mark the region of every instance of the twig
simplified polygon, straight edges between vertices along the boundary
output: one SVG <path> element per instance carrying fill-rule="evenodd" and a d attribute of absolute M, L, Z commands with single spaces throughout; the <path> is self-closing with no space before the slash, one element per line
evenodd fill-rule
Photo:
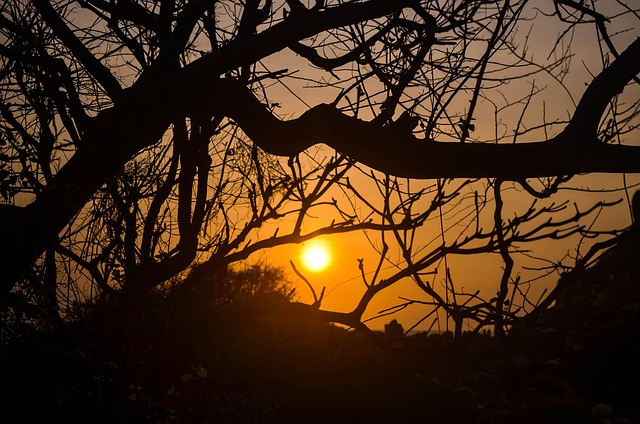
<path fill-rule="evenodd" d="M 311 284 L 308 280 L 296 267 L 293 261 L 290 260 L 290 263 L 293 269 L 297 276 L 301 278 L 307 285 L 310 289 L 312 293 L 314 300 L 314 302 L 312 306 L 319 308 L 322 300 L 324 296 L 326 286 L 325 288 L 324 286 L 321 292 L 320 297 L 318 297 L 315 290 Z"/>

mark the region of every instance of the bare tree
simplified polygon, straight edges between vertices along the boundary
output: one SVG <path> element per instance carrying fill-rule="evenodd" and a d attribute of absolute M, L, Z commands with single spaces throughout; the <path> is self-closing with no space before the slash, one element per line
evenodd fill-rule
<path fill-rule="evenodd" d="M 529 300 L 513 273 L 513 254 L 524 244 L 545 238 L 590 237 L 606 232 L 589 228 L 588 221 L 606 202 L 579 209 L 540 200 L 507 220 L 504 211 L 504 187 L 517 187 L 535 198 L 547 198 L 569 183 L 571 175 L 596 172 L 623 173 L 640 171 L 640 148 L 623 140 L 637 125 L 638 99 L 619 96 L 628 85 L 635 90 L 640 64 L 640 40 L 618 45 L 626 31 L 637 31 L 638 10 L 622 1 L 609 11 L 570 0 L 555 0 L 547 17 L 526 0 L 289 1 L 32 1 L 10 0 L 0 5 L 2 150 L 0 223 L 6 250 L 2 257 L 2 305 L 14 304 L 31 289 L 55 305 L 55 294 L 67 291 L 68 300 L 83 295 L 82 290 L 144 292 L 183 272 L 198 259 L 203 263 L 193 274 L 241 260 L 258 250 L 285 243 L 297 243 L 319 235 L 361 230 L 370 231 L 381 257 L 372 276 L 362 271 L 366 292 L 352 313 L 322 311 L 322 295 L 312 308 L 327 319 L 365 329 L 364 313 L 377 293 L 408 277 L 431 299 L 428 303 L 452 316 L 458 333 L 465 319 L 503 331 L 520 311 L 513 296 L 520 292 L 521 310 Z M 584 26 L 594 26 L 604 62 L 568 115 L 551 118 L 530 110 L 543 89 L 534 79 L 544 75 L 569 91 L 572 34 Z M 460 291 L 447 275 L 443 291 L 425 278 L 451 254 L 498 253 L 504 262 L 502 279 L 493 300 Z M 527 29 L 543 19 L 554 19 L 562 32 L 545 63 L 538 63 L 529 52 Z M 438 220 L 443 238 L 434 245 L 420 244 L 418 234 L 431 221 Z M 507 84 L 531 80 L 527 93 L 507 93 Z M 378 196 L 371 196 L 355 183 L 356 175 L 378 190 Z M 300 108 L 286 109 L 279 99 L 291 94 Z M 326 97 L 319 101 L 301 88 L 306 84 Z M 332 218 L 325 222 L 309 220 L 316 211 Z M 382 263 L 393 263 L 396 273 L 382 273 Z M 409 299 L 397 308 L 426 301 Z M 77 280 L 92 282 L 80 291 Z M 391 257 L 390 246 L 400 255 Z"/>

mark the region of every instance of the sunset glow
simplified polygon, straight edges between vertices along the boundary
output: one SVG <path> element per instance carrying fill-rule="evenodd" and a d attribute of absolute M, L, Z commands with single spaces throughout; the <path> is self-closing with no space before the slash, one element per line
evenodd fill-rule
<path fill-rule="evenodd" d="M 312 271 L 320 271 L 326 268 L 331 263 L 331 254 L 326 244 L 320 241 L 312 241 L 312 242 L 303 246 L 300 252 L 300 259 L 303 265 L 308 269 Z"/>

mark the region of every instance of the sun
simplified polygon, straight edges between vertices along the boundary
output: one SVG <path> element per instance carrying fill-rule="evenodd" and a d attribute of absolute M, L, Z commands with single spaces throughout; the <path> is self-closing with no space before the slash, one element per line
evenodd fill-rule
<path fill-rule="evenodd" d="M 300 259 L 303 265 L 308 269 L 312 271 L 320 271 L 326 268 L 331 261 L 331 255 L 329 249 L 325 243 L 316 240 L 306 244 L 302 248 L 300 254 Z"/>

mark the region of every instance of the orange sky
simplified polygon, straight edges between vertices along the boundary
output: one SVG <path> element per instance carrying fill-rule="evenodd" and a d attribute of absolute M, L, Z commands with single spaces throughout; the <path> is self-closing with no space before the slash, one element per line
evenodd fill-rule
<path fill-rule="evenodd" d="M 323 238 L 332 248 L 333 262 L 325 271 L 313 272 L 301 268 L 318 293 L 324 285 L 328 290 L 322 308 L 347 312 L 355 305 L 364 289 L 357 260 L 364 258 L 365 270 L 373 272 L 379 257 L 361 232 Z M 547 87 L 543 94 L 534 98 L 522 122 L 532 127 L 546 120 L 567 119 L 592 75 L 600 71 L 602 65 L 593 28 L 585 27 L 575 33 L 570 51 L 575 55 L 570 76 L 564 82 L 571 95 L 555 81 L 542 75 L 535 76 L 536 87 Z M 457 288 L 472 292 L 478 289 L 482 290 L 481 296 L 490 298 L 497 288 L 501 271 L 501 260 L 496 254 L 470 257 L 448 257 L 453 280 Z M 335 91 L 309 88 L 305 82 L 290 80 L 289 85 L 303 100 L 299 100 L 285 90 L 274 90 L 282 107 L 280 111 L 283 115 L 297 115 L 299 110 L 306 110 L 304 103 L 312 105 L 332 101 Z M 556 24 L 556 18 L 546 18 L 538 15 L 529 38 L 530 52 L 542 63 L 546 62 L 548 53 L 557 39 L 556 35 L 560 29 Z M 367 311 L 370 315 L 399 302 L 399 296 L 430 300 L 409 282 L 405 281 L 380 294 Z M 284 246 L 255 254 L 250 260 L 261 260 L 280 265 L 290 270 L 289 260 L 299 264 L 299 246 Z M 537 243 L 533 254 L 557 260 L 568 254 L 574 254 L 580 240 L 574 237 L 565 241 Z M 577 191 L 563 191 L 552 199 L 557 202 L 567 198 L 584 208 L 600 200 L 622 199 L 625 192 L 587 194 Z M 578 178 L 567 186 L 575 188 L 610 188 L 623 186 L 623 175 L 592 175 Z M 599 215 L 595 224 L 601 228 L 623 228 L 631 222 L 627 205 L 623 202 L 619 206 Z M 491 140 L 495 131 L 493 107 L 486 103 L 477 110 L 477 131 L 472 135 L 480 139 Z M 396 316 L 383 318 L 372 326 L 377 329 L 393 318 L 399 319 L 406 329 L 422 318 L 427 310 L 421 306 L 404 311 Z M 315 72 L 283 52 L 268 59 L 270 70 L 281 68 L 302 69 L 311 74 Z M 529 205 L 530 196 L 515 192 L 505 195 L 505 211 L 521 209 Z M 508 95 L 516 97 L 531 90 L 532 78 L 510 83 Z M 506 134 L 519 118 L 522 108 L 515 107 L 501 114 Z M 540 293 L 555 283 L 558 276 L 554 275 L 533 284 L 531 293 Z M 290 271 L 290 280 L 300 282 L 297 286 L 301 300 L 311 302 L 310 290 Z M 621 51 L 638 33 L 631 31 L 614 38 Z M 421 232 L 424 242 L 439 235 L 439 227 L 433 224 Z M 534 132 L 521 140 L 536 140 L 545 136 L 542 132 Z M 441 270 L 433 279 L 434 286 L 441 285 L 445 274 Z M 640 181 L 637 176 L 627 176 L 626 184 L 630 186 Z M 534 274 L 518 268 L 524 278 Z M 417 328 L 424 329 L 432 323 L 427 321 Z M 392 272 L 392 264 L 384 264 L 388 269 L 382 272 Z M 628 95 L 638 97 L 637 87 Z M 529 30 L 524 22 L 522 29 L 523 35 Z M 627 26 L 635 24 L 630 19 Z M 588 243 L 583 246 L 583 254 Z"/>
<path fill-rule="evenodd" d="M 358 260 L 363 258 L 366 272 L 374 272 L 379 257 L 362 232 L 323 237 L 331 248 L 332 262 L 326 270 L 313 272 L 300 267 L 299 253 L 302 246 L 288 245 L 255 253 L 249 261 L 265 261 L 288 269 L 291 281 L 296 282 L 301 301 L 310 302 L 312 298 L 309 290 L 290 269 L 289 261 L 294 261 L 319 293 L 326 285 L 326 295 L 322 305 L 324 309 L 347 311 L 356 304 L 365 287 L 358 268 Z M 523 122 L 533 127 L 545 120 L 564 119 L 568 117 L 585 86 L 602 67 L 593 28 L 585 27 L 584 31 L 578 31 L 574 37 L 570 52 L 576 55 L 570 76 L 565 82 L 572 95 L 564 91 L 557 82 L 540 74 L 534 78 L 536 86 L 547 86 L 547 91 L 533 100 Z M 448 258 L 452 278 L 457 288 L 472 292 L 479 288 L 482 296 L 491 297 L 499 280 L 501 262 L 497 255 L 482 255 L 472 257 Z M 281 107 L 277 111 L 284 116 L 297 116 L 311 105 L 332 101 L 337 93 L 336 89 L 312 89 L 307 81 L 288 79 L 285 84 L 294 92 L 295 96 L 278 81 L 269 90 L 272 101 L 278 101 Z M 543 64 L 560 28 L 555 25 L 556 19 L 538 16 L 534 22 L 535 26 L 529 37 L 530 51 Z M 401 296 L 429 300 L 407 280 L 381 293 L 368 310 L 370 316 L 383 309 L 398 303 Z M 265 59 L 261 64 L 273 71 L 287 67 L 290 71 L 299 70 L 304 77 L 317 77 L 319 72 L 285 51 Z M 471 136 L 483 140 L 492 140 L 495 131 L 494 110 L 490 104 L 481 102 L 476 113 L 476 130 Z M 593 175 L 578 179 L 570 185 L 576 187 L 622 187 L 622 175 Z M 558 259 L 575 249 L 578 241 L 575 238 L 554 244 L 538 243 L 535 253 Z M 628 208 L 622 204 L 617 208 L 602 214 L 596 224 L 611 228 L 621 228 L 629 224 Z M 621 198 L 624 193 L 590 194 L 570 191 L 561 193 L 553 199 L 568 198 L 584 206 L 603 199 Z M 425 313 L 425 307 L 415 307 L 392 317 L 399 319 L 406 329 L 422 318 Z M 501 114 L 500 131 L 509 132 L 523 110 L 515 106 Z M 507 92 L 502 94 L 515 98 L 531 90 L 532 79 L 524 79 L 510 84 Z M 439 223 L 433 220 L 421 230 L 419 244 L 426 244 L 439 236 Z M 528 205 L 528 196 L 512 193 L 505 196 L 507 211 Z M 616 44 L 622 50 L 638 33 L 630 31 L 615 37 Z M 533 290 L 539 291 L 556 281 L 554 276 L 538 284 Z M 442 284 L 444 276 L 441 268 L 439 274 L 432 277 L 435 288 Z M 385 263 L 382 268 L 382 276 L 393 272 L 393 264 Z M 387 317 L 371 325 L 379 329 L 392 318 Z M 363 187 L 363 193 L 375 197 L 375 189 Z M 640 180 L 629 175 L 627 184 L 632 185 Z M 452 104 L 452 108 L 466 109 L 466 104 Z M 528 32 L 527 23 L 522 23 L 522 36 Z M 535 132 L 528 136 L 534 139 L 545 135 Z M 427 321 L 417 329 L 424 329 L 431 323 Z M 455 229 L 445 237 L 456 237 Z M 543 1 L 535 6 L 546 7 Z M 532 8 L 528 13 L 532 15 L 536 13 Z M 631 96 L 638 96 L 638 88 Z M 391 255 L 397 255 L 392 246 Z M 308 230 L 314 225 L 311 219 Z"/>

